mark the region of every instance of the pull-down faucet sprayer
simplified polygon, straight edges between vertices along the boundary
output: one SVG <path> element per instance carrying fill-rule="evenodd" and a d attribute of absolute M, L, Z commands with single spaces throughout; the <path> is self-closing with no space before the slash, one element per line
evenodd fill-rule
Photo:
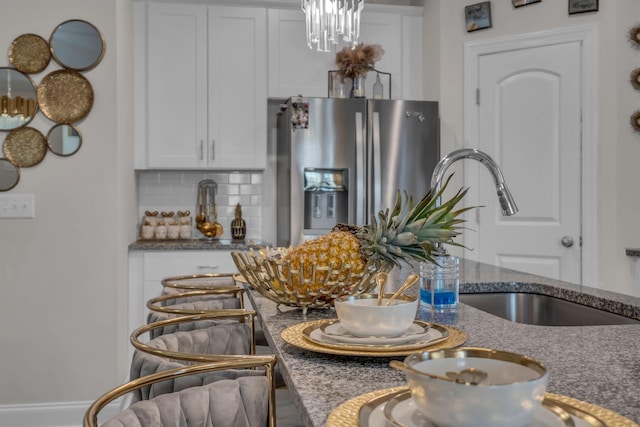
<path fill-rule="evenodd" d="M 445 171 L 456 161 L 464 159 L 473 159 L 478 161 L 487 167 L 493 177 L 496 186 L 496 190 L 502 211 L 502 215 L 507 216 L 514 215 L 518 210 L 517 206 L 509 190 L 506 185 L 502 172 L 498 165 L 488 154 L 476 149 L 463 148 L 452 152 L 444 156 L 437 164 L 432 174 L 431 185 L 432 193 L 435 194 L 440 191 Z"/>

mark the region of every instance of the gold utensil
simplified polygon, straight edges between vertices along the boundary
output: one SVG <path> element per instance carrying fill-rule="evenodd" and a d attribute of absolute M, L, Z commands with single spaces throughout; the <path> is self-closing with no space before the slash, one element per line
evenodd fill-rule
<path fill-rule="evenodd" d="M 390 305 L 390 304 L 393 300 L 404 292 L 410 287 L 414 285 L 419 279 L 419 275 L 413 274 L 412 274 L 407 277 L 405 281 L 402 285 L 391 297 L 386 303 L 385 305 Z M 378 300 L 380 306 L 380 294 Z"/>
<path fill-rule="evenodd" d="M 377 301 L 378 305 L 382 305 L 383 291 L 386 284 L 388 278 L 388 274 L 385 272 L 378 272 L 375 276 L 375 280 L 377 285 L 378 291 L 378 296 Z"/>
<path fill-rule="evenodd" d="M 432 378 L 436 378 L 440 380 L 449 381 L 453 381 L 460 384 L 475 385 L 487 378 L 487 373 L 478 369 L 473 369 L 473 372 L 468 372 L 472 370 L 470 368 L 460 372 L 447 372 L 446 378 L 441 375 L 431 373 L 425 374 Z M 414 373 L 416 372 L 405 363 L 398 360 L 393 360 L 389 362 L 389 366 L 400 371 Z M 472 382 L 468 380 L 478 380 L 478 382 Z"/>

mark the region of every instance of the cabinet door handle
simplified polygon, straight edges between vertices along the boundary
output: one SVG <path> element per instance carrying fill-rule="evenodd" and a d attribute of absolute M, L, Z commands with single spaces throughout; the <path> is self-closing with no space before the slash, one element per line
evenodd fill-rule
<path fill-rule="evenodd" d="M 200 142 L 200 160 L 203 160 L 204 158 L 204 143 L 202 139 Z"/>
<path fill-rule="evenodd" d="M 211 146 L 212 150 L 212 153 L 211 160 L 215 160 L 215 141 L 213 138 Z"/>

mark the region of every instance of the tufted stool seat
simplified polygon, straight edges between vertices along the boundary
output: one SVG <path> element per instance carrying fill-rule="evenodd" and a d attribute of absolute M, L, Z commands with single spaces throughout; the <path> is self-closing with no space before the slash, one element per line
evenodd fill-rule
<path fill-rule="evenodd" d="M 102 427 L 165 427 L 183 425 L 195 427 L 262 427 L 266 425 L 272 427 L 276 426 L 275 389 L 273 378 L 273 367 L 275 363 L 275 356 L 251 356 L 247 358 L 200 363 L 186 367 L 180 367 L 144 376 L 129 382 L 106 393 L 95 401 L 85 414 L 83 427 L 98 427 L 98 413 L 109 403 L 118 398 L 143 389 L 160 391 L 147 400 L 138 401 L 102 424 Z M 215 381 L 203 381 L 204 378 L 212 379 L 214 374 L 230 371 L 244 372 L 252 374 L 248 376 L 239 375 L 236 379 L 219 379 Z M 182 388 L 174 386 L 180 382 L 184 384 L 202 383 L 201 384 Z M 186 379 L 190 377 L 197 377 L 196 381 Z M 160 386 L 168 381 L 171 386 Z"/>

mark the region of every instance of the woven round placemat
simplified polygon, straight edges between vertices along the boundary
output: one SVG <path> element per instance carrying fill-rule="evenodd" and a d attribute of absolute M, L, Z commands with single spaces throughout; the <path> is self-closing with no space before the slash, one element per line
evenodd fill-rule
<path fill-rule="evenodd" d="M 405 389 L 405 387 L 395 387 L 386 389 L 378 390 L 355 397 L 344 402 L 331 412 L 327 420 L 326 427 L 357 427 L 359 411 L 368 402 L 378 397 Z M 546 392 L 545 396 L 580 410 L 602 421 L 609 427 L 640 427 L 637 423 L 608 409 L 566 396 Z"/>

